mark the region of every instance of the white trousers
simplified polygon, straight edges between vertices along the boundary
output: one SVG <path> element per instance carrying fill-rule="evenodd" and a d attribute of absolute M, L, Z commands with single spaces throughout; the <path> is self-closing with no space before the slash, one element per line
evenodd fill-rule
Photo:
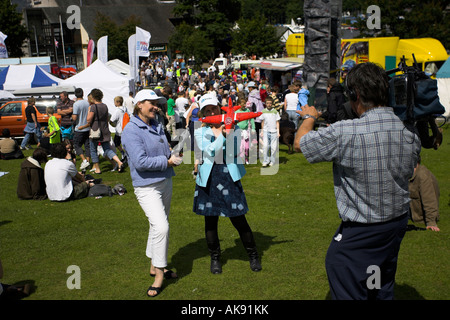
<path fill-rule="evenodd" d="M 163 268 L 167 266 L 167 259 L 169 239 L 169 224 L 168 219 L 172 194 L 172 178 L 169 178 L 162 181 L 147 186 L 134 188 L 134 192 L 139 203 L 149 221 L 149 231 L 146 251 L 146 255 L 152 260 L 152 264 L 158 268 Z"/>
<path fill-rule="evenodd" d="M 273 164 L 277 163 L 276 161 L 276 157 L 278 146 L 278 133 L 276 132 L 271 132 L 263 131 L 263 152 L 264 158 L 263 163 L 267 164 L 271 163 Z M 269 154 L 269 150 L 270 152 L 270 157 Z"/>

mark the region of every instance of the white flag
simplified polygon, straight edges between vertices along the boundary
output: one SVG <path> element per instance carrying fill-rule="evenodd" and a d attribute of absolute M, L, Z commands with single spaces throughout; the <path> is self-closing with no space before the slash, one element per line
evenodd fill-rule
<path fill-rule="evenodd" d="M 0 30 L 0 58 L 8 58 L 8 55 L 7 48 L 4 42 L 7 37 L 7 35 L 3 34 Z"/>
<path fill-rule="evenodd" d="M 129 37 L 128 42 L 129 65 L 130 67 L 130 77 L 136 81 L 137 81 L 138 77 L 138 71 L 136 51 L 136 35 L 134 34 Z"/>
<path fill-rule="evenodd" d="M 138 27 L 136 27 L 136 46 L 137 56 L 149 57 L 149 47 L 151 36 L 150 32 L 147 31 Z"/>
<path fill-rule="evenodd" d="M 97 43 L 97 59 L 105 63 L 108 62 L 108 36 L 104 36 L 100 38 Z"/>

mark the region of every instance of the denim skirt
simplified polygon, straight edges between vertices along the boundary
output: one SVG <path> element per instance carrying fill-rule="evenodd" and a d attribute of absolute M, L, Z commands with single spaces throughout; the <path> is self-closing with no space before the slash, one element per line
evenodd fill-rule
<path fill-rule="evenodd" d="M 197 185 L 195 189 L 193 210 L 196 214 L 206 216 L 214 216 L 235 217 L 247 213 L 248 209 L 246 198 L 240 180 L 234 182 L 230 175 L 226 164 L 218 164 L 214 163 L 213 167 L 206 187 L 201 187 Z"/>

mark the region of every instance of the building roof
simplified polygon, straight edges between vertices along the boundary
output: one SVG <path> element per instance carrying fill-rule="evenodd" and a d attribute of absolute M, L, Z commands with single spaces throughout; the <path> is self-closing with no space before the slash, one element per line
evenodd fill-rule
<path fill-rule="evenodd" d="M 172 11 L 175 5 L 174 1 L 146 0 L 131 0 L 127 1 L 113 0 L 83 0 L 80 8 L 81 12 L 81 23 L 91 38 L 96 38 L 95 29 L 95 19 L 98 12 L 106 14 L 120 26 L 129 16 L 133 15 L 141 19 L 141 23 L 139 27 L 151 33 L 151 44 L 164 44 L 169 42 L 169 38 L 175 28 L 170 20 L 173 16 Z M 72 0 L 55 0 L 59 7 L 41 7 L 51 23 L 59 23 L 59 14 L 64 20 L 70 17 L 71 13 L 66 13 L 67 8 L 75 2 Z"/>

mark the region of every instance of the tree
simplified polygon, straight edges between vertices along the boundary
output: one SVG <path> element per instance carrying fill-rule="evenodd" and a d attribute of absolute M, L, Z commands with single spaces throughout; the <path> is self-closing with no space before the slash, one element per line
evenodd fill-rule
<path fill-rule="evenodd" d="M 272 55 L 280 50 L 280 44 L 279 39 L 276 34 L 276 30 L 273 26 L 267 25 L 267 21 L 265 17 L 261 16 L 257 16 L 250 20 L 242 19 L 238 20 L 238 28 L 232 33 L 233 39 L 231 45 L 232 45 L 233 53 L 246 53 L 248 56 L 255 55 L 259 57 L 264 57 Z"/>
<path fill-rule="evenodd" d="M 141 22 L 140 18 L 133 15 L 129 16 L 120 26 L 108 16 L 98 11 L 95 20 L 95 30 L 96 40 L 106 35 L 108 36 L 108 59 L 118 59 L 122 61 L 128 61 L 128 39 L 136 30 L 136 26 L 140 26 Z"/>
<path fill-rule="evenodd" d="M 215 52 L 212 56 L 213 57 L 221 51 L 225 52 L 229 50 L 229 46 L 231 39 L 231 29 L 235 21 L 239 18 L 240 10 L 240 0 L 176 0 L 177 3 L 173 11 L 174 15 L 189 25 L 203 32 L 204 36 L 211 42 Z"/>
<path fill-rule="evenodd" d="M 381 30 L 368 30 L 365 20 L 359 19 L 356 25 L 360 31 L 362 36 L 397 36 L 401 38 L 408 38 L 431 37 L 440 40 L 446 49 L 450 47 L 450 37 L 448 31 L 450 28 L 450 20 L 445 9 L 448 1 L 426 0 L 399 0 L 394 2 L 387 0 L 365 0 L 361 2 L 361 11 L 365 13 L 369 5 L 379 5 L 381 12 Z"/>
<path fill-rule="evenodd" d="M 174 34 L 170 37 L 169 42 L 169 48 L 171 49 L 173 57 L 176 53 L 180 53 L 187 57 L 194 56 L 198 68 L 202 61 L 207 61 L 212 55 L 214 50 L 212 41 L 206 36 L 205 32 L 187 24 L 188 23 L 183 23 L 176 27 Z"/>
<path fill-rule="evenodd" d="M 287 3 L 286 8 L 286 16 L 288 21 L 287 22 L 291 20 L 292 18 L 295 22 L 297 18 L 301 18 L 303 23 L 304 23 L 304 14 L 303 10 L 304 4 L 304 0 L 291 0 Z"/>
<path fill-rule="evenodd" d="M 7 47 L 9 57 L 21 57 L 24 55 L 22 49 L 23 42 L 29 37 L 26 27 L 22 25 L 22 15 L 16 11 L 17 4 L 11 5 L 11 1 L 7 0 L 0 0 L 0 31 L 8 36 L 4 43 Z"/>
<path fill-rule="evenodd" d="M 264 16 L 267 20 L 269 24 L 279 24 L 290 23 L 291 19 L 295 21 L 298 17 L 303 18 L 303 8 L 304 0 L 287 0 L 282 1 L 264 0 L 241 0 L 242 4 L 241 14 L 241 18 L 248 19 L 252 19 L 256 16 Z"/>

